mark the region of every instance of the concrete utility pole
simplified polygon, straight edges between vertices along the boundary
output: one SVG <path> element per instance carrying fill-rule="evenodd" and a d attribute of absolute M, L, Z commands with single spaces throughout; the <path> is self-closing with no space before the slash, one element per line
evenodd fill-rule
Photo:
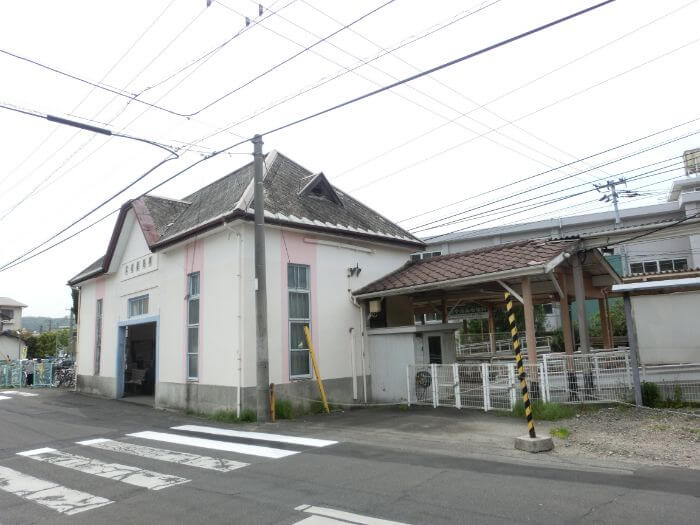
<path fill-rule="evenodd" d="M 635 399 L 635 404 L 638 408 L 642 406 L 642 400 L 640 378 L 639 373 L 638 344 L 636 326 L 629 293 L 624 293 L 623 297 L 627 328 L 629 349 L 632 374 L 633 387 Z"/>
<path fill-rule="evenodd" d="M 266 277 L 264 216 L 263 156 L 262 149 L 263 142 L 261 135 L 255 135 L 252 141 L 254 146 L 254 201 L 255 223 L 255 272 L 256 340 L 256 383 L 257 405 L 257 421 L 267 423 L 270 419 L 270 407 L 268 399 L 269 391 L 269 371 L 267 325 Z"/>
<path fill-rule="evenodd" d="M 608 180 L 605 184 L 595 185 L 595 189 L 599 192 L 603 191 L 607 193 L 598 200 L 606 202 L 612 202 L 615 215 L 615 230 L 621 227 L 621 218 L 619 208 L 619 199 L 622 197 L 632 197 L 640 195 L 637 192 L 629 190 L 624 190 L 618 191 L 617 186 L 627 183 L 626 178 L 620 178 L 617 180 Z M 626 248 L 623 243 L 620 247 L 623 271 L 623 275 L 627 275 L 628 271 Z"/>

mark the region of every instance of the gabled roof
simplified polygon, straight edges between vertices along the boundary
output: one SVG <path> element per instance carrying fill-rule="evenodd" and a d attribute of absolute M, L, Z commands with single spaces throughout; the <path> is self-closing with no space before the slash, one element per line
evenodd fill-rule
<path fill-rule="evenodd" d="M 545 240 L 539 239 L 503 244 L 447 255 L 409 262 L 397 270 L 353 292 L 355 296 L 387 295 L 386 292 L 438 285 L 445 285 L 469 279 L 474 283 L 496 279 L 493 275 L 513 270 L 513 277 L 518 270 L 523 275 L 537 272 L 544 273 L 560 255 L 573 252 L 579 241 L 575 239 L 557 240 Z"/>
<path fill-rule="evenodd" d="M 413 248 L 423 248 L 424 242 L 373 210 L 331 185 L 323 173 L 315 174 L 278 152 L 272 151 L 264 157 L 265 220 L 269 223 L 333 233 L 371 240 L 401 244 Z M 144 196 L 124 204 L 120 211 L 106 254 L 69 281 L 68 285 L 75 285 L 84 280 L 108 271 L 126 215 L 132 208 L 150 249 L 154 251 L 235 219 L 254 220 L 253 188 L 253 163 L 251 162 L 180 200 L 149 196 Z"/>
<path fill-rule="evenodd" d="M 0 306 L 7 306 L 14 307 L 25 308 L 28 306 L 27 305 L 8 297 L 0 297 Z"/>

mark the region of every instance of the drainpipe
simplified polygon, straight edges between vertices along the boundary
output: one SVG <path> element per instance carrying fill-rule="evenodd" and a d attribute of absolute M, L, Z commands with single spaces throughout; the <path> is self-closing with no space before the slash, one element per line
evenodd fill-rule
<path fill-rule="evenodd" d="M 357 400 L 357 378 L 356 374 L 355 351 L 354 327 L 349 327 L 350 345 L 350 357 L 352 373 L 353 400 Z"/>
<path fill-rule="evenodd" d="M 365 333 L 364 310 L 361 304 L 358 303 L 356 298 L 350 295 L 350 300 L 353 305 L 358 308 L 360 320 L 361 355 L 361 363 L 363 386 L 363 395 L 364 403 L 367 404 L 367 381 L 366 374 L 365 351 Z M 355 378 L 354 363 L 353 365 L 353 377 L 354 395 L 356 395 Z M 350 287 L 348 283 L 348 292 L 350 292 Z"/>
<path fill-rule="evenodd" d="M 238 261 L 236 277 L 238 282 L 238 304 L 237 321 L 238 339 L 237 360 L 237 372 L 238 376 L 237 387 L 237 394 L 236 415 L 240 418 L 242 410 L 242 400 L 241 396 L 242 392 L 243 374 L 243 355 L 242 351 L 243 345 L 242 314 L 243 298 L 242 280 L 243 264 L 243 253 L 244 243 L 242 233 L 237 229 L 232 228 L 227 224 L 224 226 L 237 237 L 238 243 Z"/>

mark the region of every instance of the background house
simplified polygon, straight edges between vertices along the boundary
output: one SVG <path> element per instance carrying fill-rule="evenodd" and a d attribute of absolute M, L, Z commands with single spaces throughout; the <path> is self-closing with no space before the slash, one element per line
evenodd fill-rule
<path fill-rule="evenodd" d="M 131 395 L 154 396 L 155 406 L 204 410 L 255 407 L 256 362 L 254 290 L 253 167 L 251 163 L 180 200 L 146 196 L 123 205 L 105 255 L 68 282 L 80 292 L 77 355 L 78 389 L 116 398 Z M 264 182 L 265 193 L 269 374 L 279 397 L 301 402 L 318 397 L 302 327 L 309 324 L 321 371 L 330 400 L 345 402 L 367 397 L 371 379 L 363 338 L 363 319 L 349 292 L 402 265 L 410 253 L 423 248 L 422 242 L 361 203 L 330 185 L 322 173 L 315 174 L 282 155 L 272 151 L 265 157 Z"/>
<path fill-rule="evenodd" d="M 22 310 L 27 307 L 27 305 L 8 297 L 0 297 L 0 332 L 9 331 L 15 332 L 22 329 Z"/>

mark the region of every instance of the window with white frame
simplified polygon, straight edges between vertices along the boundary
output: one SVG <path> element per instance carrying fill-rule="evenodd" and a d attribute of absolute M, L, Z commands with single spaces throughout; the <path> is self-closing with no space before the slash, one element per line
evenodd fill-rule
<path fill-rule="evenodd" d="M 198 347 L 199 341 L 200 285 L 200 273 L 196 272 L 188 275 L 187 316 L 187 379 L 193 381 L 198 380 Z"/>
<path fill-rule="evenodd" d="M 426 252 L 421 252 L 415 253 L 410 255 L 411 261 L 416 261 L 424 259 L 428 259 L 434 257 L 440 256 L 442 252 L 438 251 L 430 251 Z"/>
<path fill-rule="evenodd" d="M 288 313 L 290 354 L 290 379 L 311 377 L 310 368 L 310 356 L 304 330 L 305 325 L 310 327 L 310 271 L 309 266 L 296 264 L 288 264 L 288 295 L 289 309 Z"/>
<path fill-rule="evenodd" d="M 670 259 L 646 261 L 630 263 L 630 273 L 634 274 L 663 272 L 676 270 L 676 271 L 688 269 L 687 258 L 680 258 L 678 259 Z"/>
<path fill-rule="evenodd" d="M 95 348 L 94 357 L 94 375 L 99 375 L 100 373 L 101 350 L 102 328 L 103 306 L 103 299 L 98 299 L 96 302 Z"/>
<path fill-rule="evenodd" d="M 148 294 L 128 299 L 128 317 L 134 317 L 148 314 L 148 308 L 149 298 Z"/>

